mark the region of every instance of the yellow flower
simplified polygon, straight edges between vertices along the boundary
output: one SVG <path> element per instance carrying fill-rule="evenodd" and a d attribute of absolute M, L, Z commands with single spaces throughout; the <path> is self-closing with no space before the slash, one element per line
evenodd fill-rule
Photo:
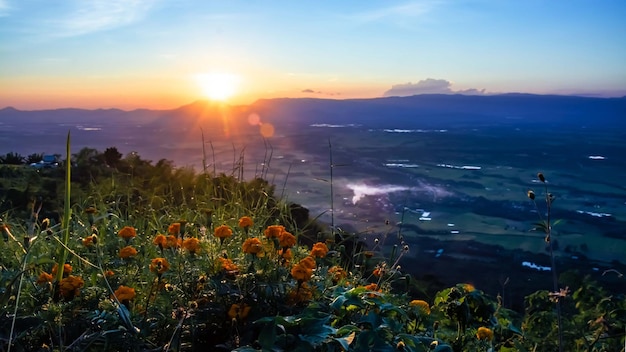
<path fill-rule="evenodd" d="M 85 284 L 82 278 L 75 276 L 69 276 L 61 280 L 59 284 L 59 289 L 61 294 L 64 298 L 68 300 L 80 294 L 80 288 Z"/>
<path fill-rule="evenodd" d="M 248 228 L 252 226 L 253 226 L 254 222 L 253 221 L 250 217 L 246 216 L 244 216 L 239 219 L 238 226 L 242 228 Z"/>
<path fill-rule="evenodd" d="M 118 232 L 118 236 L 127 240 L 129 240 L 132 238 L 136 237 L 136 231 L 134 227 L 126 226 L 125 227 L 124 227 Z"/>
<path fill-rule="evenodd" d="M 200 250 L 199 240 L 196 238 L 190 237 L 192 238 L 188 238 L 183 241 L 182 246 L 186 249 L 192 254 L 198 253 Z"/>
<path fill-rule="evenodd" d="M 296 243 L 296 237 L 292 234 L 286 231 L 285 231 L 280 234 L 279 241 L 280 248 L 281 247 L 285 248 L 288 247 L 293 247 Z"/>
<path fill-rule="evenodd" d="M 424 314 L 429 315 L 431 312 L 429 304 L 425 301 L 421 300 L 412 300 L 409 304 L 410 306 L 415 307 L 421 312 L 426 313 Z"/>
<path fill-rule="evenodd" d="M 121 302 L 133 300 L 136 296 L 135 289 L 133 288 L 121 285 L 114 293 L 115 297 Z"/>
<path fill-rule="evenodd" d="M 160 275 L 167 271 L 169 268 L 169 264 L 166 258 L 156 258 L 151 261 L 150 268 L 150 270 L 158 275 Z"/>
<path fill-rule="evenodd" d="M 493 331 L 490 329 L 486 327 L 479 327 L 476 335 L 477 339 L 481 340 L 492 341 L 494 336 Z"/>
<path fill-rule="evenodd" d="M 319 242 L 318 242 L 313 245 L 312 251 L 311 249 L 310 255 L 314 257 L 318 257 L 322 258 L 325 257 L 328 252 L 328 248 L 325 243 Z"/>
<path fill-rule="evenodd" d="M 136 256 L 138 252 L 137 251 L 134 247 L 130 246 L 127 246 L 119 250 L 119 257 L 123 259 L 127 259 Z"/>
<path fill-rule="evenodd" d="M 279 238 L 281 234 L 285 231 L 285 227 L 281 225 L 269 225 L 264 231 L 264 233 L 265 237 L 270 238 Z"/>
<path fill-rule="evenodd" d="M 242 250 L 244 253 L 253 254 L 258 254 L 262 249 L 262 245 L 261 241 L 257 238 L 253 237 L 255 238 L 250 238 L 244 241 L 243 245 L 242 246 Z"/>
<path fill-rule="evenodd" d="M 222 240 L 231 236 L 232 236 L 232 230 L 229 226 L 225 225 L 221 225 L 214 230 L 214 236 L 221 239 Z"/>

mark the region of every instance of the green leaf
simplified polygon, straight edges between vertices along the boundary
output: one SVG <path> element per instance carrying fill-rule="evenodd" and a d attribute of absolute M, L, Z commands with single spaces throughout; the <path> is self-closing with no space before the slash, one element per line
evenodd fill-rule
<path fill-rule="evenodd" d="M 275 327 L 276 325 L 273 321 L 264 325 L 259 335 L 258 341 L 261 346 L 264 350 L 269 350 L 273 347 L 276 340 L 276 331 Z"/>

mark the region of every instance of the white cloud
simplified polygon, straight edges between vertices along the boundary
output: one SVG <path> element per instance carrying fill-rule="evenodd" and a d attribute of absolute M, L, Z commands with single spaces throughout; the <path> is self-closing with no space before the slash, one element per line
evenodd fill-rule
<path fill-rule="evenodd" d="M 142 20 L 157 0 L 92 0 L 90 1 L 80 1 L 76 2 L 77 6 L 68 16 L 61 20 L 58 24 L 60 32 L 58 34 L 65 36 L 76 36 L 99 31 L 107 30 L 127 25 Z"/>
<path fill-rule="evenodd" d="M 421 80 L 414 84 L 410 82 L 405 84 L 401 84 L 393 85 L 391 89 L 384 92 L 383 96 L 408 96 L 422 94 L 454 94 L 477 95 L 485 94 L 485 89 L 478 90 L 473 88 L 464 90 L 453 90 L 451 81 L 443 79 L 435 79 L 429 78 L 424 80 Z"/>

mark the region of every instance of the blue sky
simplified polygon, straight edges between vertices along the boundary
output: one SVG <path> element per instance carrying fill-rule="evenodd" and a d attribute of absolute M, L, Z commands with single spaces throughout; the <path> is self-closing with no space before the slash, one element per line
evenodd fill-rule
<path fill-rule="evenodd" d="M 539 1 L 461 0 L 371 1 L 267 1 L 49 0 L 0 0 L 0 105 L 29 109 L 71 106 L 79 107 L 170 108 L 204 97 L 197 81 L 198 75 L 211 72 L 230 72 L 240 79 L 231 103 L 249 103 L 259 98 L 287 96 L 292 97 L 348 98 L 432 92 L 463 92 L 477 94 L 515 92 L 626 96 L 626 1 Z"/>

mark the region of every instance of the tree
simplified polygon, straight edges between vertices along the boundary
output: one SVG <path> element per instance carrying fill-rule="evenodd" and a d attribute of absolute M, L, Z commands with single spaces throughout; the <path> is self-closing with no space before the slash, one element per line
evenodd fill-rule
<path fill-rule="evenodd" d="M 36 163 L 42 160 L 43 158 L 43 153 L 34 153 L 29 155 L 28 155 L 26 159 L 26 163 L 29 164 Z"/>
<path fill-rule="evenodd" d="M 11 165 L 19 165 L 24 163 L 26 159 L 21 155 L 17 153 L 12 152 L 8 152 L 4 157 L 0 157 L 0 159 L 1 163 Z"/>
<path fill-rule="evenodd" d="M 109 147 L 111 148 L 107 148 L 103 154 L 106 165 L 113 168 L 116 168 L 122 158 L 122 154 L 118 151 L 116 147 Z"/>

